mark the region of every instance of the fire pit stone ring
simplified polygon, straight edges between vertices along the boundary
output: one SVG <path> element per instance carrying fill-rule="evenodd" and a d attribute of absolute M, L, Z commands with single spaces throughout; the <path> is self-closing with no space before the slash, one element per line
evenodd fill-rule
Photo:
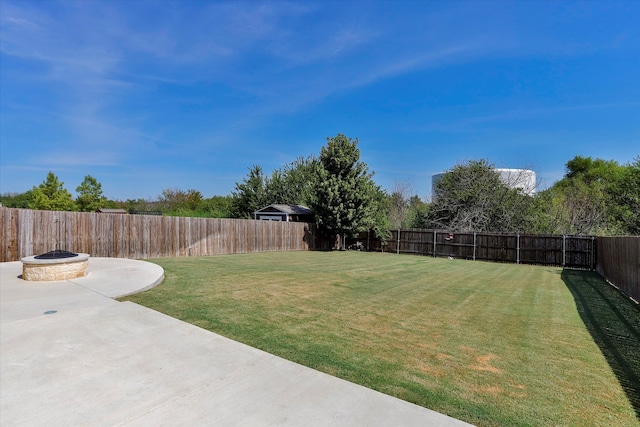
<path fill-rule="evenodd" d="M 22 258 L 23 268 L 22 279 L 29 281 L 58 281 L 78 278 L 86 276 L 88 272 L 88 262 L 90 254 L 80 253 L 65 257 L 51 258 L 43 258 L 41 255 L 37 256 L 30 256 Z"/>

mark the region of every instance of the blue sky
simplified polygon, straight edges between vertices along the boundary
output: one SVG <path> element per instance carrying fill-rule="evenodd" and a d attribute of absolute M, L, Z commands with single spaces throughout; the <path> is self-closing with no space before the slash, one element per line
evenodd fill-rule
<path fill-rule="evenodd" d="M 498 167 L 533 168 L 544 188 L 563 176 L 565 163 L 577 154 L 628 163 L 640 154 L 640 1 L 626 1 L 355 1 L 235 2 L 147 0 L 79 1 L 0 1 L 0 192 L 23 192 L 41 183 L 52 170 L 72 193 L 87 174 L 99 179 L 106 197 L 155 199 L 165 188 L 200 190 L 205 197 L 229 194 L 254 164 L 269 172 L 301 156 L 317 155 L 328 137 L 341 133 L 358 140 L 362 158 L 375 173 L 374 180 L 389 192 L 400 182 L 422 197 L 430 195 L 431 175 L 468 160 L 486 158 Z"/>

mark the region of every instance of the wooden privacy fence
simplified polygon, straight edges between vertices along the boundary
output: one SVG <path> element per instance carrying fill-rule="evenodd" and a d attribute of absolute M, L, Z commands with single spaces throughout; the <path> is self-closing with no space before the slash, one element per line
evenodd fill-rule
<path fill-rule="evenodd" d="M 624 293 L 632 298 L 637 302 L 640 302 L 640 237 L 597 237 L 599 252 L 597 263 L 597 272 L 617 287 Z"/>
<path fill-rule="evenodd" d="M 0 262 L 15 261 L 26 256 L 41 254 L 56 249 L 60 249 L 89 254 L 96 257 L 114 257 L 140 259 L 163 257 L 193 256 L 274 251 L 307 250 L 315 248 L 315 225 L 306 223 L 228 219 L 173 217 L 160 216 L 50 211 L 0 208 L 0 239 L 1 243 Z"/>
<path fill-rule="evenodd" d="M 596 268 L 597 242 L 595 237 L 577 236 L 508 234 L 478 233 L 452 233 L 444 231 L 423 229 L 408 229 L 404 230 L 394 230 L 390 239 L 384 245 L 377 239 L 368 240 L 371 250 L 403 254 L 413 254 L 440 257 L 449 257 L 462 259 L 559 266 L 592 270 Z"/>

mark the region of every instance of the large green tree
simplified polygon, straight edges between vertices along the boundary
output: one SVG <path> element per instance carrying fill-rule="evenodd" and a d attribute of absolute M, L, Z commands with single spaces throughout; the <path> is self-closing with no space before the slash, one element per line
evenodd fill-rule
<path fill-rule="evenodd" d="M 64 185 L 53 172 L 49 172 L 45 180 L 39 186 L 35 187 L 31 190 L 32 196 L 31 202 L 28 208 L 39 210 L 48 210 L 73 211 L 76 207 L 73 199 L 71 193 L 64 188 Z"/>
<path fill-rule="evenodd" d="M 281 168 L 274 171 L 270 177 L 266 179 L 265 187 L 266 197 L 273 203 L 291 204 L 308 206 L 312 199 L 319 176 L 319 160 L 312 155 L 306 158 L 300 157 Z"/>
<path fill-rule="evenodd" d="M 419 196 L 415 195 L 409 199 L 409 206 L 407 216 L 407 224 L 408 228 L 428 228 L 430 223 L 429 219 L 429 215 L 431 204 L 428 203 L 421 200 Z"/>
<path fill-rule="evenodd" d="M 265 190 L 266 184 L 266 178 L 261 166 L 255 165 L 249 169 L 248 174 L 241 183 L 236 183 L 235 189 L 232 193 L 232 216 L 239 218 L 251 218 L 254 212 L 274 202 L 269 201 Z"/>
<path fill-rule="evenodd" d="M 372 228 L 376 230 L 376 234 L 383 235 L 388 227 L 388 213 L 383 205 L 387 200 L 386 196 L 374 182 L 366 164 L 360 160 L 360 152 L 357 147 L 358 139 L 352 140 L 341 133 L 332 138 L 327 138 L 327 144 L 321 149 L 319 161 L 318 180 L 314 197 L 310 206 L 315 214 L 317 223 L 321 231 L 328 235 L 339 235 L 343 236 Z"/>
<path fill-rule="evenodd" d="M 633 162 L 627 165 L 615 177 L 609 185 L 609 191 L 611 202 L 609 212 L 611 221 L 614 228 L 621 234 L 640 235 L 640 155 Z"/>
<path fill-rule="evenodd" d="M 600 185 L 591 186 L 580 180 L 570 179 L 553 186 L 537 195 L 534 203 L 535 217 L 534 231 L 538 233 L 582 235 L 591 234 L 607 234 L 607 220 L 605 194 Z"/>
<path fill-rule="evenodd" d="M 499 174 L 486 159 L 469 161 L 455 166 L 434 183 L 434 200 L 428 214 L 428 227 L 463 231 L 496 232 L 512 232 L 525 231 L 529 230 L 531 197 L 524 194 L 520 189 L 508 187 L 501 179 Z"/>
<path fill-rule="evenodd" d="M 233 198 L 230 196 L 213 196 L 203 200 L 201 204 L 201 210 L 205 213 L 207 217 L 222 218 L 228 218 L 232 216 L 232 204 Z"/>
<path fill-rule="evenodd" d="M 163 190 L 161 194 L 158 198 L 158 207 L 166 213 L 182 215 L 187 215 L 191 212 L 199 210 L 204 199 L 200 191 L 193 189 L 186 190 L 169 188 Z"/>
<path fill-rule="evenodd" d="M 76 203 L 79 210 L 85 212 L 89 212 L 96 211 L 97 209 L 105 207 L 107 203 L 107 198 L 103 195 L 102 186 L 94 177 L 87 175 L 82 182 L 76 189 L 78 196 L 76 199 Z"/>
<path fill-rule="evenodd" d="M 640 157 L 630 164 L 622 165 L 615 161 L 581 156 L 577 156 L 567 162 L 565 176 L 551 187 L 538 195 L 537 200 L 536 231 L 545 233 L 610 235 L 615 234 L 640 234 Z"/>
<path fill-rule="evenodd" d="M 396 181 L 393 191 L 389 196 L 389 217 L 391 225 L 394 229 L 407 228 L 410 223 L 409 217 L 410 201 L 410 183 Z"/>
<path fill-rule="evenodd" d="M 241 183 L 236 183 L 235 190 L 232 194 L 232 212 L 234 217 L 243 218 L 252 218 L 253 212 L 271 204 L 287 204 L 308 206 L 311 202 L 318 179 L 319 161 L 311 155 L 308 159 L 301 157 L 279 169 L 274 170 L 270 176 L 265 174 L 260 166 L 253 166 Z"/>

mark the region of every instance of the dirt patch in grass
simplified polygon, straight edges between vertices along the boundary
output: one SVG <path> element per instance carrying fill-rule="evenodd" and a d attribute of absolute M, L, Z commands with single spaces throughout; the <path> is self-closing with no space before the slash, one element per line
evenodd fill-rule
<path fill-rule="evenodd" d="M 498 358 L 498 356 L 493 354 L 488 355 L 480 356 L 475 357 L 477 364 L 470 366 L 470 368 L 475 370 L 482 371 L 486 371 L 497 374 L 503 371 L 495 367 L 490 364 L 491 360 Z"/>

